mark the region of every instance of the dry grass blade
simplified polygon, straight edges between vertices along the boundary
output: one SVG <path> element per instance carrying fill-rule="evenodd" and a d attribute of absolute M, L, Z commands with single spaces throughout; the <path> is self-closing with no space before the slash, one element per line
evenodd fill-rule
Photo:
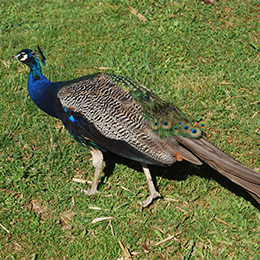
<path fill-rule="evenodd" d="M 8 233 L 10 233 L 10 232 L 6 227 L 1 224 L 0 225 L 2 228 L 3 229 Z"/>
<path fill-rule="evenodd" d="M 156 246 L 166 242 L 170 240 L 175 238 L 176 235 L 171 235 L 166 238 L 154 244 Z"/>
<path fill-rule="evenodd" d="M 127 248 L 125 248 L 123 244 L 119 239 L 118 242 L 120 246 L 120 247 L 122 250 L 125 256 L 125 259 L 128 260 L 132 260 L 132 258 Z"/>
<path fill-rule="evenodd" d="M 111 67 L 104 67 L 100 66 L 102 67 L 95 66 L 92 68 L 102 70 L 110 70 L 114 68 Z"/>
<path fill-rule="evenodd" d="M 232 228 L 236 228 L 236 227 L 232 225 L 217 217 L 213 218 L 215 219 L 220 223 L 227 225 Z"/>
<path fill-rule="evenodd" d="M 92 220 L 91 224 L 95 224 L 95 223 L 107 220 L 110 220 L 114 218 L 112 217 L 100 217 L 98 218 L 97 218 L 93 220 Z"/>
<path fill-rule="evenodd" d="M 89 206 L 89 209 L 97 210 L 101 210 L 101 208 L 99 207 L 95 207 Z"/>
<path fill-rule="evenodd" d="M 148 19 L 140 13 L 134 8 L 130 6 L 129 9 L 130 12 L 134 15 L 141 21 L 148 21 Z"/>
<path fill-rule="evenodd" d="M 85 180 L 77 178 L 73 178 L 72 181 L 79 183 L 85 184 L 87 181 L 88 180 Z"/>

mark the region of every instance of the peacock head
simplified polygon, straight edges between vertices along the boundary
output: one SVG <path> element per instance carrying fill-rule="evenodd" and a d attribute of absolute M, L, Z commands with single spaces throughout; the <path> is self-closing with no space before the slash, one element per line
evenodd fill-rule
<path fill-rule="evenodd" d="M 24 49 L 15 55 L 14 54 L 14 58 L 18 59 L 18 60 L 27 65 L 30 67 L 34 65 L 35 66 L 39 66 L 39 62 L 36 56 L 39 51 L 39 53 L 41 57 L 41 61 L 43 65 L 45 65 L 45 61 L 46 59 L 42 52 L 42 51 L 38 45 L 38 51 L 34 51 L 30 49 Z"/>

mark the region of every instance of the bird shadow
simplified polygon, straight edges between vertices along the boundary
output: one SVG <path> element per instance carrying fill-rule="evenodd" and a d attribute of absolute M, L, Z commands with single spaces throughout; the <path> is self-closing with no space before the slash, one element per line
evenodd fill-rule
<path fill-rule="evenodd" d="M 219 183 L 219 184 L 237 195 L 242 197 L 246 200 L 251 202 L 252 205 L 260 211 L 260 206 L 257 202 L 245 189 L 234 183 L 213 169 L 205 163 L 200 166 L 195 165 L 186 161 L 176 162 L 172 166 L 168 167 L 162 167 L 151 165 L 149 167 L 153 180 L 156 186 L 156 180 L 155 175 L 169 180 L 173 180 L 177 181 L 186 180 L 189 176 L 196 175 L 202 178 L 207 179 L 212 179 Z M 140 163 L 119 156 L 108 152 L 104 153 L 104 158 L 106 165 L 103 171 L 105 175 L 101 180 L 101 186 L 104 181 L 105 176 L 108 177 L 113 173 L 116 164 L 122 164 L 137 171 L 143 172 L 143 170 Z"/>

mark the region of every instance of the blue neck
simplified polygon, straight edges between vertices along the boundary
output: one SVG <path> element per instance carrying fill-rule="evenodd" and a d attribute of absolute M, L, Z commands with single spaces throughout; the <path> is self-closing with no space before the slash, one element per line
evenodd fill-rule
<path fill-rule="evenodd" d="M 42 75 L 40 65 L 37 59 L 35 57 L 34 61 L 29 64 L 26 64 L 30 67 L 30 71 L 28 83 L 28 90 L 31 98 L 37 106 L 50 115 L 56 117 L 57 101 L 57 95 L 58 87 L 62 84 L 58 83 L 53 83 L 49 81 L 46 77 Z"/>

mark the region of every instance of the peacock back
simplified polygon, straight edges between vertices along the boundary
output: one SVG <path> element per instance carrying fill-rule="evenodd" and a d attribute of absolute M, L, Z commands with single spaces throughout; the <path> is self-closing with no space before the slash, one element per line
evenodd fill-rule
<path fill-rule="evenodd" d="M 160 163 L 170 165 L 175 161 L 172 147 L 167 139 L 172 136 L 178 134 L 198 138 L 201 134 L 202 126 L 191 126 L 183 114 L 178 108 L 163 101 L 147 88 L 128 79 L 123 77 L 111 74 L 97 73 L 64 83 L 57 94 L 61 104 L 60 118 L 74 138 L 82 144 L 96 146 L 96 147 L 111 151 L 124 157 L 147 163 L 156 164 Z"/>

